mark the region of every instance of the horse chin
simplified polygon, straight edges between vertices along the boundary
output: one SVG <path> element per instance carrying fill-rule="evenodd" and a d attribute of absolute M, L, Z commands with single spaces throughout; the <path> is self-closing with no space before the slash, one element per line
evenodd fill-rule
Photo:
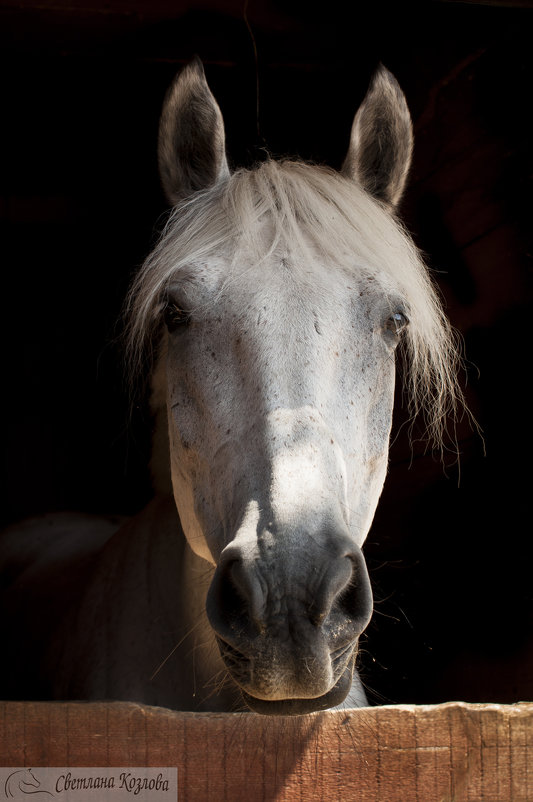
<path fill-rule="evenodd" d="M 352 666 L 348 666 L 332 689 L 325 694 L 315 698 L 300 698 L 276 700 L 271 701 L 257 698 L 241 689 L 243 700 L 251 711 L 262 715 L 285 716 L 303 715 L 315 712 L 323 711 L 341 704 L 346 698 L 352 685 L 353 673 Z"/>

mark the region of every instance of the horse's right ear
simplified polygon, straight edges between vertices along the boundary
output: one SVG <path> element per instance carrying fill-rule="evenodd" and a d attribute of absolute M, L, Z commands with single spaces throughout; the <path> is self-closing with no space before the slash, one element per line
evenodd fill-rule
<path fill-rule="evenodd" d="M 167 92 L 162 111 L 159 128 L 158 153 L 159 171 L 165 195 L 172 205 L 199 190 L 207 188 L 230 175 L 225 152 L 225 134 L 221 111 L 208 86 L 201 61 L 197 58 L 182 69 Z"/>

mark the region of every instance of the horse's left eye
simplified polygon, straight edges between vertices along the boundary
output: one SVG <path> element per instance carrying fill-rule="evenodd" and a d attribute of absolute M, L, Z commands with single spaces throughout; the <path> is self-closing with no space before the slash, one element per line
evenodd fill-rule
<path fill-rule="evenodd" d="M 164 318 L 167 329 L 171 332 L 182 326 L 186 325 L 189 322 L 190 316 L 188 312 L 173 302 L 169 301 L 166 306 L 164 312 Z"/>
<path fill-rule="evenodd" d="M 402 312 L 395 312 L 385 321 L 385 331 L 390 333 L 396 337 L 399 337 L 403 331 L 407 328 L 409 321 L 406 315 Z"/>

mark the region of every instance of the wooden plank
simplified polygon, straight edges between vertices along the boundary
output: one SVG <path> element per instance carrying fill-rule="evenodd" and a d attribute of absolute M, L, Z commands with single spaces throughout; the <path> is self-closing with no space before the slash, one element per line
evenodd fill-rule
<path fill-rule="evenodd" d="M 297 800 L 355 800 L 369 802 L 533 802 L 533 702 L 513 705 L 451 703 L 435 706 L 394 706 L 315 714 L 299 718 L 274 719 L 250 714 L 202 714 L 184 713 L 126 703 L 28 703 L 0 702 L 0 765 L 17 767 L 68 766 L 125 766 L 129 767 L 178 766 L 179 799 L 191 802 L 230 800 L 293 802 Z"/>

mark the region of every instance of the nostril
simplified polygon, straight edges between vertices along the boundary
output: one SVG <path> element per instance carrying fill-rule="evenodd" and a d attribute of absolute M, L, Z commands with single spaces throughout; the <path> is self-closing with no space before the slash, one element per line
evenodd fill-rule
<path fill-rule="evenodd" d="M 240 559 L 231 559 L 220 565 L 217 569 L 209 590 L 207 600 L 207 614 L 213 628 L 217 634 L 234 642 L 243 636 L 250 636 L 257 633 L 250 631 L 251 628 L 260 629 L 259 612 L 261 608 L 260 594 L 260 587 L 253 573 Z"/>
<path fill-rule="evenodd" d="M 351 619 L 359 634 L 365 629 L 371 618 L 373 607 L 373 597 L 366 564 L 363 555 L 361 553 L 348 556 L 352 565 L 351 576 L 338 597 L 337 602 L 339 609 Z"/>
<path fill-rule="evenodd" d="M 227 565 L 222 578 L 220 592 L 220 600 L 222 608 L 229 617 L 240 617 L 245 613 L 247 600 L 246 595 L 240 574 L 240 566 L 237 560 L 231 562 Z"/>
<path fill-rule="evenodd" d="M 236 578 L 238 562 L 234 560 L 217 569 L 209 593 L 212 604 L 208 606 L 216 609 L 218 618 L 222 621 L 226 621 L 228 624 L 242 618 L 246 610 L 246 597 Z M 219 626 L 215 626 L 214 622 L 212 623 L 218 632 Z"/>
<path fill-rule="evenodd" d="M 324 628 L 337 642 L 350 641 L 359 636 L 366 627 L 372 614 L 372 593 L 366 565 L 362 553 L 358 552 L 340 557 L 333 561 L 318 593 L 311 606 L 309 618 L 315 626 Z"/>
<path fill-rule="evenodd" d="M 323 625 L 330 615 L 334 607 L 338 610 L 338 602 L 340 597 L 345 593 L 346 589 L 350 584 L 353 572 L 351 559 L 344 557 L 331 560 L 325 576 L 317 593 L 311 603 L 309 611 L 309 619 L 315 626 L 319 627 Z"/>

